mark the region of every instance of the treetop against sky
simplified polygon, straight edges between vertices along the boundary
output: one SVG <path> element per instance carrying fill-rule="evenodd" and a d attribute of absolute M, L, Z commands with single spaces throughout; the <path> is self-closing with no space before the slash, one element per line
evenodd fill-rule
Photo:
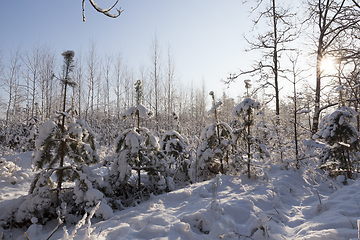
<path fill-rule="evenodd" d="M 1 33 L 0 46 L 5 56 L 19 47 L 24 51 L 37 44 L 51 46 L 56 52 L 56 56 L 60 56 L 61 52 L 71 49 L 78 55 L 86 55 L 89 51 L 91 44 L 95 43 L 99 55 L 122 53 L 127 63 L 136 71 L 141 66 L 148 66 L 150 61 L 151 42 L 156 32 L 163 57 L 162 61 L 165 66 L 168 49 L 170 47 L 175 62 L 177 77 L 183 82 L 188 83 L 192 81 L 199 86 L 204 79 L 207 87 L 215 90 L 219 96 L 224 89 L 234 97 L 243 93 L 243 81 L 233 84 L 229 90 L 219 81 L 226 78 L 230 72 L 236 72 L 240 68 L 251 66 L 251 58 L 244 50 L 246 43 L 243 38 L 243 34 L 249 34 L 252 24 L 249 11 L 251 6 L 235 0 L 221 2 L 213 0 L 191 1 L 166 1 L 162 0 L 154 1 L 120 1 L 116 7 L 124 10 L 120 17 L 114 19 L 106 17 L 93 9 L 88 1 L 85 1 L 85 8 L 86 22 L 82 22 L 82 1 L 65 0 L 61 1 L 49 1 L 45 0 L 33 1 L 5 1 L 0 9 Z M 98 5 L 103 8 L 108 8 L 115 3 L 111 0 L 97 0 Z"/>

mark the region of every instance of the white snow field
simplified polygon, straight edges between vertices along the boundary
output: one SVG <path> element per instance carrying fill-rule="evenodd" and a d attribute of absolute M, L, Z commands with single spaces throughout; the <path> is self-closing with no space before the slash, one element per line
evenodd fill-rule
<path fill-rule="evenodd" d="M 358 239 L 358 232 L 357 221 L 360 217 L 360 180 L 349 180 L 346 186 L 341 183 L 342 178 L 338 176 L 338 182 L 327 179 L 311 170 L 302 169 L 298 170 L 286 170 L 281 164 L 266 168 L 267 176 L 261 179 L 249 179 L 245 176 L 219 176 L 209 181 L 202 182 L 165 194 L 154 196 L 136 206 L 115 213 L 113 217 L 105 221 L 93 217 L 91 226 L 86 223 L 77 231 L 74 239 L 78 240 L 159 239 L 263 239 Z M 20 167 L 10 175 L 4 173 L 4 167 L 0 167 L 0 218 L 8 211 L 18 198 L 26 195 L 29 188 L 31 177 L 35 174 L 30 169 L 31 153 L 26 153 L 15 156 L 5 156 L 1 158 L 14 162 Z M 3 232 L 4 239 L 17 239 L 46 240 L 58 222 L 54 220 L 43 226 L 35 223 L 27 229 L 0 229 L 0 236 Z M 70 239 L 75 226 L 70 224 L 63 224 L 50 239 Z"/>

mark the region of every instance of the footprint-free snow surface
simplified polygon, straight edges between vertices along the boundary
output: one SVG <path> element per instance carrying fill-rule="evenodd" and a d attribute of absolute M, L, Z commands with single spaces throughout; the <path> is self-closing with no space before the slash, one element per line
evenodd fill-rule
<path fill-rule="evenodd" d="M 165 194 L 154 196 L 135 207 L 131 207 L 115 213 L 113 217 L 105 221 L 93 218 L 91 228 L 91 236 L 86 235 L 87 224 L 80 228 L 75 236 L 74 240 L 93 239 L 104 240 L 133 239 L 267 239 L 357 239 L 358 234 L 357 221 L 360 217 L 360 180 L 348 181 L 348 185 L 325 179 L 319 175 L 304 169 L 298 170 L 287 170 L 278 164 L 266 170 L 267 176 L 260 179 L 249 179 L 245 176 L 219 176 L 209 181 L 197 183 L 181 189 Z M 0 185 L 1 189 L 0 202 L 0 212 L 7 208 L 13 199 L 26 194 L 29 186 L 29 179 L 21 177 L 14 176 L 11 183 L 10 176 L 0 176 Z M 12 239 L 20 239 L 25 231 L 31 240 L 46 239 L 56 225 L 56 220 L 44 226 L 34 224 L 27 229 L 0 229 L 0 235 L 3 230 L 5 239 L 13 235 Z M 60 228 L 50 239 L 64 239 L 64 228 Z M 18 162 L 30 161 L 30 154 L 19 155 Z M 69 235 L 73 231 L 74 225 L 67 224 L 66 228 Z M 33 173 L 25 167 L 23 171 L 31 177 Z M 11 157 L 5 157 L 9 160 L 17 158 Z"/>

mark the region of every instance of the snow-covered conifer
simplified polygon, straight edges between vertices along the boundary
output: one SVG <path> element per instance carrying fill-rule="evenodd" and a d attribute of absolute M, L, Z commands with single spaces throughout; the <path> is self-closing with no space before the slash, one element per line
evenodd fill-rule
<path fill-rule="evenodd" d="M 187 138 L 182 136 L 181 134 L 176 131 L 170 131 L 164 134 L 160 143 L 160 149 L 166 156 L 167 167 L 166 171 L 168 182 L 171 182 L 172 178 L 177 182 L 187 182 L 190 180 L 189 171 L 188 172 L 191 162 L 191 157 L 189 152 L 187 148 L 188 142 Z M 173 190 L 172 188 L 168 190 Z"/>
<path fill-rule="evenodd" d="M 255 125 L 254 116 L 254 111 L 260 109 L 261 105 L 260 103 L 250 98 L 243 99 L 243 101 L 233 108 L 232 115 L 240 120 L 239 124 L 240 128 L 235 131 L 236 139 L 236 144 L 241 145 L 244 147 L 238 146 L 240 150 L 241 154 L 245 154 L 247 157 L 246 163 L 247 165 L 247 172 L 249 179 L 251 176 L 251 167 L 252 163 L 251 162 L 252 158 L 261 158 L 265 156 L 270 156 L 265 146 L 260 139 L 255 138 L 252 134 L 251 128 Z"/>
<path fill-rule="evenodd" d="M 165 188 L 163 181 L 159 181 L 164 178 L 161 173 L 165 171 L 166 165 L 163 154 L 161 152 L 158 138 L 145 127 L 140 127 L 141 120 L 151 117 L 152 113 L 141 104 L 142 94 L 142 84 L 140 80 L 135 83 L 137 106 L 129 108 L 123 115 L 125 117 L 134 116 L 137 121 L 137 126 L 126 130 L 119 135 L 115 142 L 115 160 L 111 167 L 109 176 L 116 193 L 121 194 L 121 188 L 124 187 L 131 176 L 131 170 L 135 170 L 137 173 L 137 183 L 138 191 L 141 192 L 141 173 L 146 172 L 151 185 L 155 186 L 155 190 L 164 190 Z"/>
<path fill-rule="evenodd" d="M 41 170 L 40 174 L 33 180 L 29 198 L 35 198 L 39 197 L 44 199 L 51 198 L 50 204 L 54 209 L 64 201 L 68 204 L 73 204 L 73 199 L 66 200 L 63 196 L 62 185 L 63 181 L 72 181 L 76 179 L 80 182 L 80 176 L 79 172 L 84 166 L 99 162 L 99 158 L 96 152 L 95 134 L 84 120 L 77 120 L 65 111 L 59 111 L 52 115 L 50 119 L 43 124 L 40 128 L 38 137 L 35 142 L 36 147 L 38 151 L 35 157 L 34 162 L 36 168 Z M 64 59 L 64 79 L 61 79 L 64 85 L 64 91 L 63 110 L 65 110 L 66 98 L 66 86 L 73 86 L 70 76 L 73 67 L 72 64 L 74 55 L 74 51 L 67 51 L 63 53 Z M 49 182 L 53 173 L 57 175 L 56 181 L 57 185 L 56 189 L 45 183 Z M 44 194 L 43 187 L 49 188 L 47 194 L 54 193 L 50 196 Z M 29 213 L 32 213 L 30 208 Z"/>
<path fill-rule="evenodd" d="M 56 200 L 56 193 L 52 190 L 55 185 L 51 178 L 52 173 L 53 174 L 54 170 L 49 170 L 47 171 L 42 171 L 35 175 L 34 179 L 31 184 L 29 191 L 29 193 L 26 197 L 24 202 L 20 205 L 17 211 L 15 216 L 15 220 L 17 223 L 28 222 L 31 218 L 36 217 L 41 224 L 43 224 L 47 221 L 51 219 L 56 218 L 56 209 L 54 205 L 54 200 Z"/>
<path fill-rule="evenodd" d="M 97 178 L 91 171 L 87 166 L 82 167 L 84 168 L 74 169 L 77 176 L 77 179 L 75 183 L 74 192 L 74 196 L 73 198 L 77 207 L 77 212 L 82 211 L 82 215 L 85 212 L 90 212 L 100 201 L 101 203 L 96 213 L 97 217 L 102 217 L 103 219 L 107 219 L 113 216 L 113 211 L 108 204 L 104 194 L 96 188 L 100 188 L 99 185 L 100 184 Z"/>
<path fill-rule="evenodd" d="M 51 118 L 41 126 L 38 137 L 36 141 L 36 146 L 38 150 L 35 160 L 35 164 L 37 168 L 42 169 L 46 164 L 48 168 L 58 167 L 59 174 L 57 180 L 58 184 L 58 188 L 61 188 L 62 176 L 62 169 L 66 163 L 65 162 L 65 157 L 68 161 L 68 164 L 72 165 L 91 164 L 98 162 L 99 158 L 96 152 L 95 138 L 95 134 L 84 120 L 77 120 L 66 112 L 66 86 L 74 86 L 73 82 L 71 81 L 70 74 L 73 68 L 73 63 L 74 51 L 67 51 L 62 54 L 64 57 L 64 63 L 65 75 L 64 79 L 61 79 L 64 85 L 64 90 L 63 111 L 53 114 Z"/>
<path fill-rule="evenodd" d="M 352 178 L 352 173 L 359 163 L 359 134 L 354 126 L 350 124 L 355 121 L 355 117 L 357 113 L 349 107 L 342 106 L 322 119 L 319 125 L 320 130 L 312 137 L 315 139 L 323 139 L 329 146 L 324 149 L 324 154 L 322 158 L 322 162 L 321 167 L 326 170 L 329 170 L 340 173 L 345 172 L 345 176 L 348 178 Z"/>
<path fill-rule="evenodd" d="M 228 164 L 232 149 L 233 140 L 234 140 L 231 127 L 226 123 L 218 121 L 217 108 L 221 105 L 221 101 L 216 103 L 215 100 L 214 92 L 212 91 L 208 94 L 212 97 L 213 103 L 211 110 L 207 113 L 210 115 L 214 115 L 215 122 L 205 127 L 202 132 L 200 138 L 200 144 L 197 150 L 197 161 L 193 162 L 192 171 L 195 169 L 197 176 L 204 180 L 212 177 L 219 172 L 224 174 L 228 171 L 225 170 L 224 163 Z"/>

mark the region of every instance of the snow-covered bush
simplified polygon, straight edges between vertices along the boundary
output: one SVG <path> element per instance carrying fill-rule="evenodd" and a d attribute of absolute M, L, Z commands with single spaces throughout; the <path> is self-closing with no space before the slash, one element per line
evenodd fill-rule
<path fill-rule="evenodd" d="M 143 190 L 150 192 L 158 193 L 166 189 L 166 179 L 164 178 L 166 169 L 166 163 L 164 154 L 160 150 L 159 139 L 145 127 L 140 127 L 141 120 L 146 119 L 152 116 L 152 112 L 141 105 L 142 91 L 142 84 L 139 79 L 135 84 L 137 104 L 137 107 L 132 107 L 123 114 L 124 118 L 132 116 L 137 120 L 137 126 L 123 131 L 118 137 L 115 142 L 115 159 L 111 166 L 110 172 L 108 177 L 114 191 L 114 194 L 129 198 L 132 194 L 136 194 L 134 190 L 135 186 L 129 182 L 133 169 L 137 174 L 137 185 L 138 193 L 141 196 Z M 146 186 L 142 187 L 144 183 L 141 179 L 142 173 L 145 173 L 149 181 Z"/>
<path fill-rule="evenodd" d="M 29 178 L 29 176 L 26 172 L 22 170 L 22 168 L 18 166 L 14 163 L 10 161 L 8 161 L 4 158 L 0 158 L 0 179 L 4 179 L 5 181 L 14 185 L 18 183 L 20 183 Z"/>
<path fill-rule="evenodd" d="M 46 170 L 40 172 L 36 174 L 30 186 L 29 193 L 26 197 L 24 202 L 20 206 L 17 211 L 15 217 L 15 221 L 19 223 L 29 224 L 34 216 L 37 218 L 39 223 L 43 224 L 52 219 L 56 218 L 56 207 L 55 203 L 56 197 L 56 193 L 53 189 L 54 189 L 55 185 L 51 178 L 52 173 L 53 174 L 54 170 Z"/>
<path fill-rule="evenodd" d="M 237 148 L 241 155 L 246 158 L 247 170 L 247 174 L 250 179 L 251 175 L 251 169 L 255 167 L 251 160 L 256 159 L 260 159 L 271 156 L 267 150 L 266 146 L 261 138 L 254 137 L 251 130 L 255 124 L 254 113 L 255 110 L 259 110 L 261 106 L 260 103 L 250 98 L 243 99 L 243 101 L 233 108 L 232 113 L 233 116 L 238 118 L 238 129 L 235 129 L 234 133 L 235 137 L 235 141 Z"/>
<path fill-rule="evenodd" d="M 165 172 L 165 161 L 163 156 L 160 151 L 160 146 L 158 142 L 158 138 L 151 133 L 147 128 L 133 128 L 124 131 L 115 141 L 115 160 L 111 166 L 110 177 L 113 186 L 117 188 L 127 183 L 127 182 L 131 176 L 131 170 L 135 170 L 137 172 L 138 182 L 138 189 L 140 189 L 141 181 L 141 172 L 145 171 L 150 178 L 151 181 L 157 182 L 161 177 L 160 172 Z M 162 187 L 155 183 L 155 186 L 162 188 Z"/>
<path fill-rule="evenodd" d="M 218 121 L 217 108 L 221 105 L 221 101 L 216 103 L 215 100 L 214 94 L 212 91 L 209 93 L 212 97 L 213 101 L 213 106 L 208 113 L 210 115 L 214 115 L 215 122 L 205 127 L 202 131 L 200 138 L 200 143 L 197 149 L 197 161 L 193 162 L 192 171 L 195 171 L 195 176 L 201 180 L 205 180 L 213 177 L 219 173 L 225 174 L 229 169 L 229 159 L 231 158 L 233 146 L 234 138 L 231 127 L 226 123 Z"/>
<path fill-rule="evenodd" d="M 0 120 L 0 150 L 3 149 L 3 150 L 10 149 L 17 152 L 31 151 L 35 149 L 35 140 L 38 134 L 39 126 L 41 122 L 40 117 L 36 116 L 33 116 L 25 122 L 21 122 L 13 120 L 14 121 L 9 121 L 5 122 Z"/>
<path fill-rule="evenodd" d="M 325 170 L 330 170 L 335 176 L 343 173 L 348 178 L 352 178 L 352 173 L 358 168 L 360 155 L 359 148 L 359 134 L 356 129 L 356 128 L 350 124 L 355 121 L 356 112 L 350 108 L 346 107 L 341 107 L 332 113 L 324 117 L 321 121 L 319 125 L 320 130 L 312 137 L 315 139 L 323 139 L 328 145 L 323 152 L 321 168 Z"/>
<path fill-rule="evenodd" d="M 87 165 L 93 164 L 99 162 L 99 158 L 96 152 L 95 134 L 84 120 L 77 120 L 65 111 L 66 97 L 66 92 L 67 86 L 74 86 L 75 83 L 70 80 L 70 76 L 73 66 L 74 51 L 67 51 L 62 54 L 64 57 L 64 78 L 60 79 L 64 85 L 64 93 L 63 110 L 56 113 L 40 127 L 39 135 L 35 142 L 36 147 L 38 151 L 35 157 L 34 162 L 35 167 L 40 171 L 35 177 L 32 182 L 29 193 L 24 202 L 20 207 L 15 221 L 25 222 L 34 217 L 38 218 L 39 222 L 44 223 L 48 220 L 57 217 L 56 208 L 64 204 L 70 207 L 69 213 L 73 209 L 79 209 L 80 205 L 91 207 L 95 205 L 94 201 L 103 200 L 103 195 L 94 188 L 99 186 L 89 179 L 91 172 L 85 169 Z M 63 181 L 71 182 L 76 181 L 75 188 L 63 188 Z M 79 197 L 79 186 L 86 181 L 86 187 L 81 188 L 84 198 Z M 55 189 L 52 180 L 52 174 L 56 174 L 56 182 L 57 186 Z M 87 197 L 87 190 L 92 192 L 88 194 L 94 197 Z M 106 213 L 103 217 L 109 217 Z M 93 193 L 97 191 L 97 195 Z M 105 205 L 107 201 L 103 201 Z M 85 207 L 84 210 L 89 209 Z"/>
<path fill-rule="evenodd" d="M 38 138 L 39 131 L 39 127 L 42 122 L 39 116 L 33 116 L 28 122 L 25 135 L 26 139 L 25 141 L 26 143 L 24 147 L 26 151 L 36 150 L 35 149 L 35 143 L 37 136 Z"/>
<path fill-rule="evenodd" d="M 64 85 L 64 90 L 63 94 L 64 98 L 63 103 L 63 111 L 60 111 L 52 115 L 50 119 L 41 126 L 38 137 L 35 142 L 38 152 L 34 160 L 35 166 L 39 169 L 49 168 L 53 169 L 55 168 L 57 176 L 57 204 L 60 205 L 60 199 L 62 183 L 72 172 L 71 169 L 64 169 L 65 166 L 76 166 L 80 167 L 85 164 L 87 165 L 97 163 L 99 158 L 96 152 L 95 134 L 84 120 L 77 120 L 65 111 L 66 107 L 66 97 L 67 87 L 70 86 L 74 87 L 77 84 L 71 81 L 70 73 L 72 73 L 74 52 L 72 51 L 67 51 L 62 54 L 64 57 L 64 78 L 60 79 Z"/>
<path fill-rule="evenodd" d="M 101 204 L 96 214 L 100 218 L 107 219 L 113 216 L 113 212 L 109 205 L 108 205 L 104 194 L 99 190 L 101 182 L 100 177 L 92 173 L 90 169 L 86 166 L 75 168 L 69 166 L 65 168 L 72 171 L 72 176 L 75 180 L 75 186 L 72 188 L 67 188 L 62 190 L 61 201 L 61 207 L 65 209 L 63 218 L 72 220 L 71 214 L 73 216 L 81 215 L 91 210 L 97 203 L 101 201 Z M 35 177 L 30 187 L 29 192 L 24 201 L 19 207 L 16 213 L 14 220 L 18 223 L 28 225 L 31 221 L 31 219 L 35 217 L 40 224 L 44 224 L 48 221 L 56 218 L 57 216 L 57 192 L 55 188 L 55 184 L 50 177 L 55 173 L 55 169 L 50 169 L 39 172 Z"/>
<path fill-rule="evenodd" d="M 35 157 L 34 164 L 38 169 L 42 169 L 45 167 L 52 168 L 57 166 L 62 161 L 63 168 L 66 159 L 68 164 L 72 165 L 81 164 L 93 164 L 98 162 L 99 158 L 96 152 L 95 134 L 84 120 L 77 120 L 65 112 L 58 112 L 51 117 L 49 121 L 46 122 L 41 126 L 39 136 L 35 143 L 38 151 Z M 62 125 L 61 123 L 63 118 L 64 124 Z"/>
<path fill-rule="evenodd" d="M 164 134 L 160 143 L 160 147 L 161 151 L 165 154 L 166 158 L 167 165 L 166 167 L 166 171 L 168 182 L 171 182 L 172 179 L 179 184 L 183 183 L 187 183 L 190 179 L 189 173 L 189 169 L 191 165 L 191 157 L 190 153 L 187 148 L 188 142 L 187 138 L 183 137 L 181 134 L 176 131 L 170 131 Z M 174 190 L 169 185 L 170 190 Z"/>
<path fill-rule="evenodd" d="M 227 172 L 226 168 L 228 168 L 229 158 L 230 158 L 233 145 L 233 139 L 232 130 L 228 124 L 221 122 L 217 123 L 214 123 L 204 128 L 201 134 L 200 139 L 201 142 L 197 150 L 197 157 L 198 161 L 196 163 L 192 163 L 197 165 L 196 171 L 198 172 L 199 180 L 203 180 L 208 179 L 213 177 L 219 173 L 225 173 Z"/>
<path fill-rule="evenodd" d="M 251 234 L 250 236 L 254 239 L 268 239 L 269 237 L 269 219 L 266 215 L 265 213 L 261 213 L 258 219 L 255 220 L 252 224 L 250 228 L 251 232 Z"/>
<path fill-rule="evenodd" d="M 267 134 L 266 138 L 260 138 L 264 144 L 266 142 L 262 140 L 267 140 L 266 144 L 270 152 L 271 150 L 273 163 L 285 163 L 289 157 L 290 158 L 293 151 L 290 151 L 294 148 L 294 143 L 290 134 L 293 132 L 287 125 L 286 127 L 286 122 L 278 116 L 269 117 L 269 122 L 266 123 L 262 122 L 256 125 L 257 130 L 262 130 L 266 125 Z"/>
<path fill-rule="evenodd" d="M 75 170 L 76 174 L 78 175 L 77 179 L 75 183 L 74 192 L 73 198 L 75 203 L 74 209 L 76 209 L 76 213 L 80 211 L 83 214 L 87 212 L 89 213 L 99 202 L 101 202 L 95 215 L 104 219 L 108 219 L 113 216 L 113 211 L 108 204 L 104 194 L 100 191 L 101 187 L 102 178 L 95 175 L 91 171 L 88 166 L 83 167 Z"/>

